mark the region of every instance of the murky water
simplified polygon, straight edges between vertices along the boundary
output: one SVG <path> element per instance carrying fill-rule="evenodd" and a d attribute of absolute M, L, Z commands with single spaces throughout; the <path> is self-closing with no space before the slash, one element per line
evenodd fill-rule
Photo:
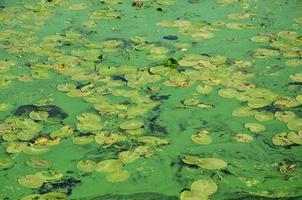
<path fill-rule="evenodd" d="M 302 14 L 302 0 L 147 0 L 141 1 L 119 0 L 1 0 L 0 8 L 0 199 L 9 200 L 97 199 L 102 200 L 152 200 L 295 199 L 302 199 L 302 38 L 301 34 Z"/>

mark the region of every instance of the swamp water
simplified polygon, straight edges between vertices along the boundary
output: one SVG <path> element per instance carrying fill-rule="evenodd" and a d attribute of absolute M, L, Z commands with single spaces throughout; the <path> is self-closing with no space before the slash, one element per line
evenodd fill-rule
<path fill-rule="evenodd" d="M 215 200 L 302 199 L 302 37 L 301 33 L 302 15 L 302 0 L 148 0 L 140 1 L 118 0 L 0 0 L 0 200 L 46 200 L 63 199 L 104 200 Z"/>

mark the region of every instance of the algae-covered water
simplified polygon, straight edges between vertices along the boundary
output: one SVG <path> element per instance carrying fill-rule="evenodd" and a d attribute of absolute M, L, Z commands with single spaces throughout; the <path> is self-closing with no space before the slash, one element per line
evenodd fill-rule
<path fill-rule="evenodd" d="M 259 200 L 264 199 L 297 200 L 302 199 L 302 109 L 302 0 L 67 0 L 0 0 L 0 200 L 51 200 L 58 199 L 107 200 Z"/>

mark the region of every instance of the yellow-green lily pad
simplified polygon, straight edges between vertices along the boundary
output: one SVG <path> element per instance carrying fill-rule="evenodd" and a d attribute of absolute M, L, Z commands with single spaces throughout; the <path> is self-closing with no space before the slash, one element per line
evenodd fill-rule
<path fill-rule="evenodd" d="M 212 140 L 211 136 L 210 136 L 208 131 L 202 131 L 199 133 L 191 136 L 192 141 L 198 144 L 209 144 L 213 141 Z"/>
<path fill-rule="evenodd" d="M 34 120 L 41 121 L 46 121 L 49 115 L 48 112 L 42 111 L 33 111 L 29 113 L 29 117 Z"/>
<path fill-rule="evenodd" d="M 292 142 L 295 144 L 302 145 L 302 131 L 296 132 L 291 131 L 291 132 L 288 133 L 287 138 Z"/>
<path fill-rule="evenodd" d="M 96 166 L 97 165 L 95 161 L 89 160 L 80 160 L 77 164 L 77 168 L 82 171 L 87 172 L 93 172 L 95 170 Z"/>
<path fill-rule="evenodd" d="M 128 130 L 142 128 L 140 127 L 144 126 L 144 122 L 140 120 L 133 119 L 133 120 L 126 121 L 120 124 L 120 128 L 123 129 Z"/>
<path fill-rule="evenodd" d="M 7 169 L 11 168 L 14 164 L 14 162 L 7 158 L 1 157 L 0 158 L 0 170 L 3 169 Z"/>
<path fill-rule="evenodd" d="M 50 163 L 48 162 L 49 161 L 43 158 L 33 158 L 28 160 L 27 159 L 26 163 L 29 167 L 36 168 L 48 168 L 50 167 Z"/>
<path fill-rule="evenodd" d="M 301 131 L 302 129 L 302 118 L 296 118 L 298 119 L 294 119 L 288 122 L 287 124 L 287 128 L 290 130 L 297 131 Z"/>
<path fill-rule="evenodd" d="M 109 160 L 104 160 L 97 163 L 95 170 L 97 172 L 103 172 L 107 173 L 117 171 L 121 169 L 123 165 L 123 164 L 120 160 L 114 159 L 107 159 Z"/>
<path fill-rule="evenodd" d="M 106 180 L 110 182 L 114 182 L 113 183 L 126 181 L 130 176 L 130 174 L 127 170 L 123 170 L 121 169 L 119 170 L 118 170 L 111 172 L 106 175 Z"/>
<path fill-rule="evenodd" d="M 253 141 L 253 137 L 247 134 L 243 134 L 239 133 L 234 136 L 234 140 L 236 140 L 238 142 L 245 143 L 249 143 Z"/>
<path fill-rule="evenodd" d="M 31 174 L 19 177 L 18 179 L 18 183 L 23 186 L 29 188 L 35 189 L 36 188 L 40 188 L 47 179 L 41 172 L 37 172 L 39 173 Z"/>
<path fill-rule="evenodd" d="M 93 131 L 91 132 L 101 130 L 103 128 L 103 124 L 100 117 L 96 114 L 90 113 L 83 113 L 77 116 L 78 123 L 77 124 L 77 129 L 80 131 L 86 132 Z"/>
<path fill-rule="evenodd" d="M 247 123 L 243 126 L 248 129 L 252 132 L 257 133 L 265 131 L 266 129 L 264 125 L 257 123 Z"/>

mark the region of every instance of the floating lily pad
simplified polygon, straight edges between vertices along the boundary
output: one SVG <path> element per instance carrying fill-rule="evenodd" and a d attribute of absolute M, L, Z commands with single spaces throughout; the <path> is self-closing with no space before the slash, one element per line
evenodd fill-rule
<path fill-rule="evenodd" d="M 117 142 L 118 140 L 119 142 L 120 136 L 117 134 L 101 133 L 99 133 L 95 135 L 95 139 L 96 143 L 103 145 L 111 145 Z"/>
<path fill-rule="evenodd" d="M 1 157 L 0 158 L 0 170 L 4 169 L 8 169 L 12 167 L 14 164 L 14 162 L 7 158 Z"/>
<path fill-rule="evenodd" d="M 32 111 L 29 113 L 29 117 L 34 120 L 41 121 L 46 121 L 49 115 L 48 112 L 42 111 Z"/>
<path fill-rule="evenodd" d="M 116 182 L 121 182 L 125 181 L 129 178 L 130 174 L 127 170 L 121 170 L 123 169 L 119 170 L 109 173 L 106 175 L 106 179 L 107 181 L 115 183 Z"/>
<path fill-rule="evenodd" d="M 199 179 L 201 180 L 194 181 L 191 186 L 191 191 L 196 194 L 200 194 L 208 196 L 214 194 L 217 190 L 218 188 L 215 182 L 211 180 L 203 179 Z"/>
<path fill-rule="evenodd" d="M 302 129 L 302 118 L 296 118 L 298 119 L 294 119 L 288 122 L 287 125 L 288 129 L 295 131 L 301 131 Z"/>
<path fill-rule="evenodd" d="M 124 164 L 128 163 L 131 163 L 138 159 L 139 159 L 140 156 L 139 153 L 130 151 L 124 151 L 120 153 L 119 156 L 119 160 L 123 162 Z"/>
<path fill-rule="evenodd" d="M 201 94 L 206 95 L 210 93 L 213 89 L 211 86 L 206 85 L 204 86 L 198 86 L 196 89 L 197 92 Z"/>
<path fill-rule="evenodd" d="M 253 137 L 247 134 L 239 134 L 241 133 L 237 134 L 234 136 L 234 140 L 238 141 L 236 142 L 248 143 L 253 141 Z"/>
<path fill-rule="evenodd" d="M 167 145 L 169 142 L 167 140 L 159 138 L 160 137 L 150 136 L 140 136 L 142 137 L 138 137 L 137 140 L 139 142 L 140 142 L 150 145 Z"/>
<path fill-rule="evenodd" d="M 11 109 L 12 107 L 12 105 L 5 103 L 0 103 L 0 112 L 6 111 Z"/>
<path fill-rule="evenodd" d="M 121 169 L 123 165 L 123 164 L 120 160 L 114 159 L 108 159 L 110 160 L 106 160 L 98 162 L 95 169 L 96 172 L 104 172 L 102 173 L 106 172 L 107 173 L 117 171 Z"/>
<path fill-rule="evenodd" d="M 73 4 L 68 8 L 71 10 L 82 10 L 86 8 L 87 8 L 87 4 L 85 3 L 79 3 L 77 4 Z"/>
<path fill-rule="evenodd" d="M 94 139 L 94 135 L 84 135 L 82 136 L 75 136 L 71 137 L 73 143 L 79 145 L 85 145 L 91 143 Z"/>
<path fill-rule="evenodd" d="M 275 135 L 272 139 L 273 144 L 277 146 L 286 146 L 294 144 L 291 140 L 288 139 L 287 134 L 286 132 L 281 132 L 283 133 L 279 133 Z"/>
<path fill-rule="evenodd" d="M 302 145 L 302 131 L 296 132 L 291 131 L 291 132 L 288 133 L 287 138 L 292 142 L 295 144 Z"/>
<path fill-rule="evenodd" d="M 83 113 L 77 116 L 77 120 L 79 121 L 77 124 L 77 129 L 80 131 L 86 132 L 93 131 L 97 131 L 102 129 L 103 128 L 103 124 L 101 120 L 100 116 L 97 115 L 92 113 Z"/>
<path fill-rule="evenodd" d="M 247 107 L 239 107 L 235 109 L 232 113 L 233 116 L 238 117 L 247 117 L 252 116 L 257 113 L 257 111 L 252 109 L 253 108 Z"/>
<path fill-rule="evenodd" d="M 199 133 L 191 136 L 192 141 L 198 144 L 209 144 L 213 141 L 212 140 L 211 136 L 210 136 L 208 131 L 202 131 Z"/>
<path fill-rule="evenodd" d="M 274 119 L 274 115 L 270 112 L 257 112 L 255 115 L 255 119 L 257 119 L 257 120 L 262 122 L 263 121 L 269 121 Z"/>
<path fill-rule="evenodd" d="M 77 163 L 77 168 L 82 171 L 87 172 L 93 172 L 95 170 L 96 166 L 97 165 L 95 161 L 89 160 L 82 160 Z"/>
<path fill-rule="evenodd" d="M 49 161 L 43 158 L 33 158 L 28 160 L 27 159 L 26 163 L 29 167 L 36 168 L 48 168 L 50 167 L 50 163 L 48 162 Z"/>
<path fill-rule="evenodd" d="M 38 173 L 22 176 L 18 178 L 18 183 L 23 186 L 29 188 L 40 188 L 47 179 L 42 173 L 38 172 Z"/>
<path fill-rule="evenodd" d="M 239 92 L 237 90 L 230 88 L 226 88 L 224 89 L 220 89 L 218 92 L 218 93 L 221 97 L 228 98 L 235 98 Z"/>
<path fill-rule="evenodd" d="M 252 132 L 257 133 L 262 132 L 266 130 L 265 126 L 261 125 L 263 124 L 255 123 L 247 123 L 243 126 L 248 129 Z"/>
<path fill-rule="evenodd" d="M 71 127 L 67 125 L 65 125 L 59 129 L 52 132 L 51 131 L 50 137 L 53 138 L 58 138 L 56 137 L 63 138 L 68 137 L 72 135 L 73 135 L 74 129 Z"/>
<path fill-rule="evenodd" d="M 285 122 L 288 122 L 292 120 L 296 117 L 295 113 L 291 111 L 277 111 L 274 115 L 277 120 Z"/>
<path fill-rule="evenodd" d="M 120 123 L 120 128 L 122 129 L 129 130 L 141 128 L 143 125 L 144 127 L 144 122 L 140 120 L 133 119 L 133 120 L 126 121 L 121 124 Z"/>
<path fill-rule="evenodd" d="M 187 156 L 182 160 L 186 163 L 192 165 L 196 165 L 202 168 L 207 169 L 222 169 L 226 167 L 227 165 L 228 164 L 224 161 L 216 158 L 201 158 L 193 156 Z"/>

